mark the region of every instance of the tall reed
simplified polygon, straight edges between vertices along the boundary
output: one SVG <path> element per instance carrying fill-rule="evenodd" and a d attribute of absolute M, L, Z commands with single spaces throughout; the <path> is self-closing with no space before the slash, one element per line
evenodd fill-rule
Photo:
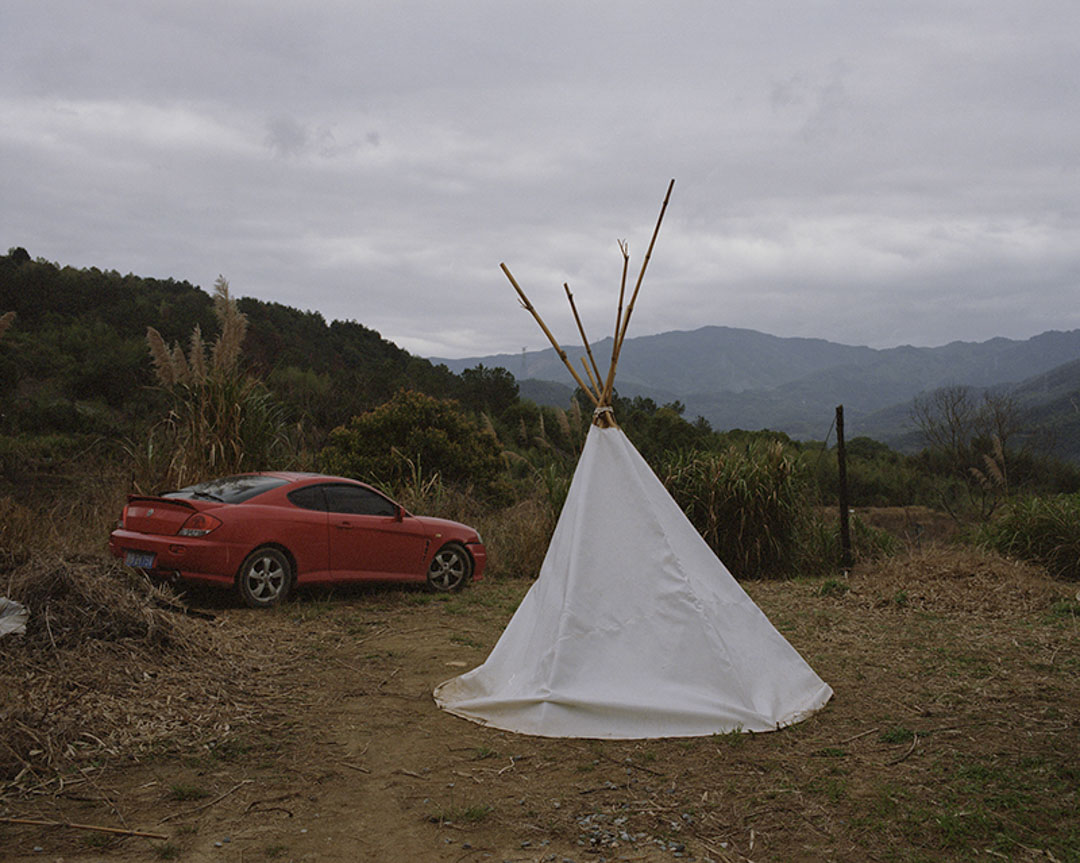
<path fill-rule="evenodd" d="M 1000 517 L 983 527 L 978 536 L 979 543 L 991 549 L 1007 555 L 1044 566 L 1052 576 L 1074 580 L 1080 579 L 1080 494 L 1016 499 L 1010 503 Z"/>
<path fill-rule="evenodd" d="M 709 545 L 736 575 L 746 577 L 779 576 L 791 572 L 800 558 L 800 540 L 809 518 L 809 508 L 795 458 L 785 452 L 780 442 L 770 442 L 731 447 L 720 453 L 695 451 L 672 453 L 662 469 L 663 482 Z"/>
<path fill-rule="evenodd" d="M 179 487 L 217 475 L 289 466 L 295 457 L 294 438 L 282 408 L 261 381 L 241 368 L 241 349 L 248 321 L 229 294 L 228 282 L 220 276 L 214 285 L 214 308 L 221 330 L 208 350 L 198 325 L 193 329 L 186 354 L 179 344 L 168 346 L 155 328 L 148 328 L 147 339 L 158 383 L 171 397 L 170 413 L 150 431 L 142 445 L 130 447 L 135 459 L 135 487 L 143 492 Z"/>

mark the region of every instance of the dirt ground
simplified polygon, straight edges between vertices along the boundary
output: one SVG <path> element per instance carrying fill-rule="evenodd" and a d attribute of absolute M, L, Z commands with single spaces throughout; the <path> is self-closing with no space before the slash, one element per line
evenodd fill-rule
<path fill-rule="evenodd" d="M 769 734 L 626 742 L 542 739 L 491 730 L 441 712 L 432 701 L 434 685 L 482 662 L 530 584 L 525 580 L 485 581 L 451 598 L 389 586 L 333 594 L 305 594 L 272 613 L 247 611 L 215 597 L 195 597 L 215 618 L 202 624 L 245 647 L 245 665 L 222 668 L 223 683 L 250 707 L 236 724 L 218 723 L 196 743 L 170 741 L 132 753 L 105 742 L 61 778 L 7 789 L 0 798 L 0 816 L 150 832 L 157 838 L 125 837 L 67 826 L 0 823 L 0 857 L 7 861 L 337 861 L 695 861 L 1080 860 L 1080 605 L 1075 588 L 1000 559 L 930 551 L 840 578 L 745 584 L 755 600 L 837 694 L 824 710 L 797 726 Z M 133 670 L 128 698 L 150 697 L 153 687 L 174 687 L 168 666 Z M 216 689 L 195 689 L 181 696 L 213 714 Z"/>

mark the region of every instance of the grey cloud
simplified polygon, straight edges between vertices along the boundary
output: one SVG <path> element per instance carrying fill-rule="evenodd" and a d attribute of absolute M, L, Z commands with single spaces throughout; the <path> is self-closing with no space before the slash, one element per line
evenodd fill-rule
<path fill-rule="evenodd" d="M 224 272 L 237 291 L 362 321 L 408 348 L 446 355 L 539 347 L 533 322 L 519 312 L 497 264 L 504 259 L 573 338 L 560 284 L 568 279 L 592 332 L 605 333 L 619 270 L 615 238 L 629 238 L 632 256 L 642 254 L 667 179 L 677 177 L 676 190 L 634 325 L 635 333 L 713 323 L 876 344 L 1030 335 L 1048 327 L 1080 326 L 1075 299 L 1080 277 L 1077 140 L 1080 136 L 1080 63 L 1071 34 L 1080 31 L 1080 7 L 1071 0 L 1048 0 L 1019 9 L 1014 2 L 871 4 L 849 1 L 720 4 L 696 0 L 529 4 L 419 0 L 390 4 L 88 4 L 59 1 L 8 8 L 0 35 L 0 177 L 6 207 L 0 209 L 0 241 L 64 263 L 183 278 L 208 286 Z"/>
<path fill-rule="evenodd" d="M 310 136 L 308 129 L 292 117 L 280 116 L 269 119 L 266 124 L 267 133 L 265 140 L 266 146 L 276 155 L 280 157 L 288 157 L 299 156 L 308 148 Z"/>

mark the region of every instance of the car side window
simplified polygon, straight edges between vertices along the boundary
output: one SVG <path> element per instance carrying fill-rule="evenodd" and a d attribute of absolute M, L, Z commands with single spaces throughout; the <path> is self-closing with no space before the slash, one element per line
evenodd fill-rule
<path fill-rule="evenodd" d="M 326 511 L 327 507 L 323 489 L 323 486 L 317 485 L 309 486 L 290 492 L 287 496 L 290 501 L 295 505 L 304 509 L 320 511 Z"/>
<path fill-rule="evenodd" d="M 395 504 L 386 498 L 368 489 L 358 486 L 339 484 L 324 486 L 329 511 L 344 514 L 355 514 L 385 516 L 395 516 L 398 512 Z"/>

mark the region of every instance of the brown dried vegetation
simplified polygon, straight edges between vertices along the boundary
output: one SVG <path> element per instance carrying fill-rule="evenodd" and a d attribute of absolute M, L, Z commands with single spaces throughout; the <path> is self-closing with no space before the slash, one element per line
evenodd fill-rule
<path fill-rule="evenodd" d="M 287 664 L 266 668 L 265 643 L 253 646 L 244 634 L 225 632 L 219 623 L 190 615 L 169 589 L 155 586 L 118 563 L 93 555 L 42 554 L 12 571 L 5 580 L 5 593 L 31 610 L 26 633 L 0 640 L 0 714 L 5 732 L 0 739 L 0 789 L 23 794 L 61 788 L 80 778 L 87 765 L 132 763 L 151 753 L 221 744 L 235 737 L 236 729 L 272 711 L 282 700 L 271 684 Z"/>
<path fill-rule="evenodd" d="M 434 683 L 484 659 L 530 582 L 523 579 L 487 580 L 452 598 L 385 586 L 302 595 L 277 613 L 218 608 L 213 622 L 146 607 L 164 596 L 89 558 L 36 566 L 18 576 L 46 587 L 22 592 L 39 611 L 27 640 L 0 642 L 6 688 L 17 693 L 14 715 L 23 726 L 6 756 L 8 812 L 75 821 L 71 784 L 115 788 L 79 820 L 160 829 L 183 859 L 211 859 L 215 837 L 227 835 L 248 860 L 280 854 L 289 858 L 471 861 L 564 859 L 740 861 L 795 860 L 963 860 L 986 848 L 999 858 L 1075 860 L 1080 852 L 1079 728 L 1080 608 L 1069 587 L 997 555 L 931 546 L 858 569 L 846 578 L 748 582 L 746 587 L 776 625 L 837 692 L 823 712 L 780 733 L 632 742 L 538 739 L 483 728 L 440 712 L 429 698 Z M 72 839 L 54 831 L 0 825 L 0 838 L 19 860 L 37 845 L 74 860 Z M 145 859 L 145 839 L 110 849 L 109 859 Z"/>

